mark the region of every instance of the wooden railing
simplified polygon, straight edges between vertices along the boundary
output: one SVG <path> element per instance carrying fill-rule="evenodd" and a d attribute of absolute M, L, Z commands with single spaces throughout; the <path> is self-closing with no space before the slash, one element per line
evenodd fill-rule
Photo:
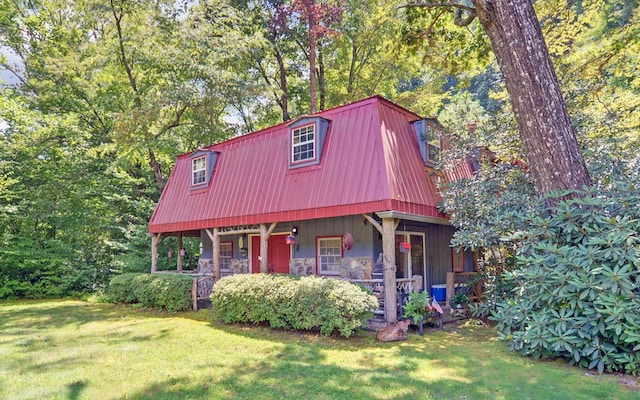
<path fill-rule="evenodd" d="M 484 293 L 482 281 L 478 279 L 479 274 L 476 272 L 447 272 L 446 291 L 446 306 L 449 306 L 450 300 L 458 290 L 463 290 L 466 292 L 467 296 L 471 302 L 475 302 L 484 299 Z"/>
<path fill-rule="evenodd" d="M 193 282 L 192 292 L 193 310 L 196 311 L 198 310 L 198 300 L 209 300 L 211 296 L 213 288 L 214 282 L 214 277 L 211 275 L 203 275 L 198 277 L 194 277 Z"/>

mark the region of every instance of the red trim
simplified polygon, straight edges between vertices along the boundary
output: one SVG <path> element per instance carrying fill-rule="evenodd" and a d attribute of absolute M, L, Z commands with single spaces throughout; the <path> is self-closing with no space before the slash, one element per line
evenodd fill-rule
<path fill-rule="evenodd" d="M 176 232 L 197 230 L 214 227 L 249 225 L 275 222 L 284 222 L 335 217 L 387 211 L 392 211 L 402 212 L 446 220 L 446 216 L 438 211 L 435 207 L 400 202 L 393 200 L 380 200 L 382 201 L 346 205 L 325 207 L 314 209 L 295 210 L 240 216 L 214 218 L 195 221 L 188 221 L 160 224 L 149 224 L 149 231 L 153 233 Z"/>
<path fill-rule="evenodd" d="M 340 276 L 339 270 L 337 274 L 321 273 L 320 269 L 319 256 L 319 240 L 324 239 L 336 239 L 341 241 L 342 236 L 337 236 L 331 235 L 329 236 L 316 236 L 316 243 L 315 247 L 316 259 L 316 275 L 323 276 L 333 277 Z M 340 244 L 340 259 L 343 259 L 344 252 Z"/>

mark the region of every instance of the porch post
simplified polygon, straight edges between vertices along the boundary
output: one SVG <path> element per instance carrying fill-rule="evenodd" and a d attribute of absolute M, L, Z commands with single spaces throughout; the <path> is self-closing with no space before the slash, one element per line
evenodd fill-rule
<path fill-rule="evenodd" d="M 382 218 L 382 225 L 383 256 L 384 260 L 383 270 L 384 292 L 384 300 L 385 321 L 388 323 L 395 323 L 397 319 L 397 298 L 396 275 L 395 244 L 395 236 L 396 224 L 394 218 Z"/>
<path fill-rule="evenodd" d="M 268 264 L 267 266 L 268 258 L 268 240 L 271 234 L 274 230 L 278 222 L 273 222 L 268 229 L 266 224 L 260 224 L 260 273 L 268 273 Z"/>
<path fill-rule="evenodd" d="M 183 246 L 183 236 L 181 231 L 178 236 L 178 241 L 177 248 L 178 246 L 177 257 L 177 271 L 182 273 L 183 269 L 183 256 L 182 252 Z"/>
<path fill-rule="evenodd" d="M 151 256 L 152 260 L 151 261 L 151 273 L 153 273 L 157 272 L 158 264 L 158 248 L 157 248 L 159 241 L 159 234 L 153 234 L 151 238 L 152 239 Z"/>
<path fill-rule="evenodd" d="M 218 282 L 220 278 L 220 242 L 219 229 L 217 228 L 213 228 L 212 247 L 213 247 L 212 252 L 213 273 L 214 277 L 214 283 Z"/>
<path fill-rule="evenodd" d="M 260 263 L 260 273 L 268 273 L 267 259 L 268 261 L 268 241 L 267 228 L 265 224 L 260 224 L 260 259 L 259 257 Z"/>

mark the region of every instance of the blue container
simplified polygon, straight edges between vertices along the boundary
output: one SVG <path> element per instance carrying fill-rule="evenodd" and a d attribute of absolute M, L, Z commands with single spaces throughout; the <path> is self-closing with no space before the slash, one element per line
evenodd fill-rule
<path fill-rule="evenodd" d="M 439 284 L 437 285 L 432 285 L 431 288 L 431 294 L 433 298 L 439 302 L 443 302 L 446 301 L 446 284 Z"/>

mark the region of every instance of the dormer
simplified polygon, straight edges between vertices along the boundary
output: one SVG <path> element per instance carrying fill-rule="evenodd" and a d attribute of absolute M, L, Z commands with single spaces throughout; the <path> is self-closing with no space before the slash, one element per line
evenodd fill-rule
<path fill-rule="evenodd" d="M 418 142 L 421 155 L 425 166 L 435 167 L 436 164 L 440 161 L 441 143 L 441 138 L 442 128 L 436 119 L 430 118 L 426 118 L 412 122 Z"/>
<path fill-rule="evenodd" d="M 218 152 L 201 149 L 196 151 L 190 156 L 192 173 L 191 171 L 191 189 L 197 189 L 207 187 L 211 179 L 219 153 Z"/>
<path fill-rule="evenodd" d="M 321 157 L 328 128 L 329 121 L 319 116 L 305 116 L 297 119 L 288 125 L 288 138 L 287 142 L 288 148 L 288 168 L 291 169 L 319 164 Z"/>

